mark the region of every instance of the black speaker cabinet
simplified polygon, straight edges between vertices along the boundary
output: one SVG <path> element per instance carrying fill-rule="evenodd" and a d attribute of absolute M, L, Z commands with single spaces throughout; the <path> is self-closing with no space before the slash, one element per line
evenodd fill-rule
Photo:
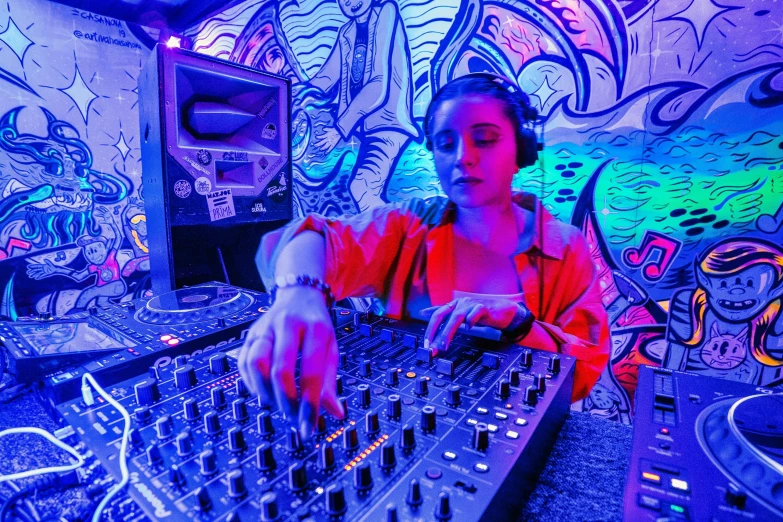
<path fill-rule="evenodd" d="M 290 111 L 291 84 L 288 79 L 190 51 L 158 45 L 141 73 L 139 87 L 143 190 L 148 232 L 153 290 L 158 293 L 213 280 L 247 288 L 264 289 L 253 261 L 262 234 L 284 224 L 292 218 L 291 138 Z"/>

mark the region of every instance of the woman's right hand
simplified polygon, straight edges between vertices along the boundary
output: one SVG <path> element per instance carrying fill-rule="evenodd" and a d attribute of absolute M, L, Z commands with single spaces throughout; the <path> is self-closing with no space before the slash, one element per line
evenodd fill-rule
<path fill-rule="evenodd" d="M 294 286 L 278 289 L 274 303 L 268 311 L 252 325 L 240 353 L 238 366 L 241 375 L 251 391 L 257 394 L 264 405 L 276 402 L 288 422 L 297 425 L 303 437 L 309 437 L 316 423 L 321 404 L 327 412 L 341 419 L 344 415 L 336 394 L 336 382 L 338 359 L 338 349 L 331 318 L 322 293 L 318 289 L 306 286 Z M 301 350 L 299 385 L 301 393 L 301 405 L 297 396 L 295 377 L 297 359 Z"/>

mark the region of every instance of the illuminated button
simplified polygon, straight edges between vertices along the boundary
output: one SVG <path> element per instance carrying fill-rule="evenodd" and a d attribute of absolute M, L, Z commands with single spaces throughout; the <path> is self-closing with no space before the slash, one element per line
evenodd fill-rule
<path fill-rule="evenodd" d="M 660 502 L 658 499 L 642 494 L 638 494 L 638 502 L 639 506 L 656 511 L 660 511 Z"/>
<path fill-rule="evenodd" d="M 457 454 L 453 452 L 449 451 L 447 451 L 443 453 L 442 457 L 443 459 L 448 461 L 452 461 L 456 460 L 457 456 Z"/>
<path fill-rule="evenodd" d="M 476 410 L 477 413 L 483 415 L 488 413 L 488 409 L 483 407 L 478 407 Z"/>
<path fill-rule="evenodd" d="M 166 342 L 173 338 L 172 337 L 171 335 L 162 335 L 160 338 L 161 341 Z"/>
<path fill-rule="evenodd" d="M 661 480 L 660 475 L 655 474 L 650 472 L 643 472 L 642 475 L 642 479 L 655 484 L 660 484 Z"/>
<path fill-rule="evenodd" d="M 494 433 L 495 433 L 498 431 L 498 427 L 496 425 L 492 424 L 487 424 L 487 428 L 489 432 Z"/>
<path fill-rule="evenodd" d="M 411 371 L 410 371 L 405 374 L 405 375 L 407 378 L 412 379 L 416 377 L 416 373 Z"/>
<path fill-rule="evenodd" d="M 514 431 L 510 430 L 506 432 L 505 436 L 510 439 L 515 440 L 519 438 L 519 433 L 518 433 Z"/>
<path fill-rule="evenodd" d="M 485 473 L 489 471 L 489 467 L 486 463 L 479 462 L 474 465 L 474 470 L 480 473 Z"/>
<path fill-rule="evenodd" d="M 680 515 L 685 515 L 686 511 L 685 507 L 675 504 L 670 504 L 670 511 L 674 513 L 676 513 Z"/>
<path fill-rule="evenodd" d="M 167 341 L 167 343 L 168 345 L 173 346 L 179 344 L 180 340 L 176 338 L 172 338 Z"/>
<path fill-rule="evenodd" d="M 515 420 L 515 424 L 519 426 L 525 426 L 529 423 L 528 422 L 526 419 L 522 418 L 518 418 Z"/>
<path fill-rule="evenodd" d="M 661 434 L 668 435 L 670 432 L 668 428 L 662 427 L 664 428 L 660 428 L 660 430 L 659 430 Z"/>
<path fill-rule="evenodd" d="M 494 416 L 495 416 L 496 419 L 501 420 L 506 420 L 508 417 L 509 416 L 504 413 L 500 412 L 496 412 Z"/>
<path fill-rule="evenodd" d="M 672 488 L 685 492 L 689 492 L 689 486 L 686 480 L 679 479 L 675 478 L 671 478 L 670 483 Z"/>
<path fill-rule="evenodd" d="M 477 420 L 472 418 L 468 418 L 466 421 L 467 424 L 473 426 L 477 424 L 478 422 Z"/>
<path fill-rule="evenodd" d="M 506 403 L 504 406 L 505 408 L 511 410 L 509 409 L 513 409 L 513 405 L 509 403 Z"/>

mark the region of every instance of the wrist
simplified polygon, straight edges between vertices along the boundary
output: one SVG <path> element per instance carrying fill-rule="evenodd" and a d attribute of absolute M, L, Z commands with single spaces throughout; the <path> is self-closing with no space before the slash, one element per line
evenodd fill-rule
<path fill-rule="evenodd" d="M 291 273 L 275 277 L 275 284 L 269 289 L 270 299 L 270 304 L 274 303 L 280 291 L 287 295 L 289 299 L 292 295 L 310 295 L 315 292 L 320 294 L 328 308 L 332 307 L 335 299 L 330 287 L 318 278 L 307 275 L 298 275 Z"/>
<path fill-rule="evenodd" d="M 509 342 L 517 342 L 526 336 L 531 330 L 536 319 L 533 313 L 527 307 L 520 303 L 516 303 L 516 310 L 513 318 L 508 326 L 502 330 L 502 340 Z"/>

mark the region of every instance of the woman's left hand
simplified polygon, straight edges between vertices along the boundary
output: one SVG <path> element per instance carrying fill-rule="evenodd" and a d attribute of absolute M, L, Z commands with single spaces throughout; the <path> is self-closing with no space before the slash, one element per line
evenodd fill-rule
<path fill-rule="evenodd" d="M 435 306 L 422 309 L 421 313 L 425 318 L 429 315 L 429 322 L 424 335 L 424 346 L 432 349 L 435 356 L 439 350 L 446 351 L 460 325 L 464 323 L 471 327 L 479 325 L 502 330 L 509 326 L 518 310 L 518 306 L 524 306 L 524 304 L 500 298 L 484 299 L 478 299 L 467 297 L 462 297 L 453 300 L 443 306 Z"/>

